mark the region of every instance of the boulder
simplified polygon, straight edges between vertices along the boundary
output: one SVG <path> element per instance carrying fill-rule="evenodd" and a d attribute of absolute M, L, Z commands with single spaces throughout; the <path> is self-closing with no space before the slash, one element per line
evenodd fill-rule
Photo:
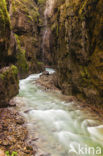
<path fill-rule="evenodd" d="M 18 72 L 17 68 L 13 65 L 9 67 L 5 67 L 0 70 L 0 107 L 3 107 L 8 106 L 10 99 L 18 94 L 19 86 L 18 88 L 19 84 L 18 77 Z"/>

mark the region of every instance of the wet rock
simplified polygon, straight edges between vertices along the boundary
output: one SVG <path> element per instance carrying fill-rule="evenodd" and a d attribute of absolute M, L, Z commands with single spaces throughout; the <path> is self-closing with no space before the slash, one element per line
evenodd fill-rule
<path fill-rule="evenodd" d="M 36 80 L 36 83 L 43 87 L 45 90 L 50 90 L 59 91 L 59 89 L 55 86 L 54 81 L 54 74 L 49 74 L 49 76 L 47 71 L 46 74 L 42 75 L 39 79 Z"/>
<path fill-rule="evenodd" d="M 48 77 L 49 73 L 48 71 L 44 71 L 41 76 L 43 75 L 47 75 Z"/>
<path fill-rule="evenodd" d="M 28 113 L 33 110 L 31 109 L 24 111 L 24 113 Z"/>
<path fill-rule="evenodd" d="M 15 107 L 16 106 L 16 102 L 12 99 L 11 101 L 10 99 L 9 106 L 11 107 Z"/>

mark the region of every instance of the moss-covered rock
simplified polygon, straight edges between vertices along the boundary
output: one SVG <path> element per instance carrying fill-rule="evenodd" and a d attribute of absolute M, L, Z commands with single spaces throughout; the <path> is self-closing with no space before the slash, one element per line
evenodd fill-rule
<path fill-rule="evenodd" d="M 40 69 L 40 64 L 38 67 L 38 63 L 37 56 L 40 50 L 39 39 L 39 33 L 38 29 L 39 21 L 39 13 L 37 3 L 36 5 L 35 1 L 29 0 L 31 1 L 25 0 L 12 0 L 14 1 L 9 1 L 10 3 L 9 9 L 10 17 L 12 32 L 10 43 L 11 46 L 10 47 L 9 52 L 11 52 L 9 56 L 13 57 L 15 61 L 16 62 L 12 62 L 18 67 L 19 71 L 19 75 L 22 77 L 24 77 L 31 73 L 40 71 L 43 69 L 42 65 Z M 14 39 L 15 41 L 13 45 L 13 43 Z"/>
<path fill-rule="evenodd" d="M 82 95 L 82 98 L 87 100 L 90 103 L 94 104 L 94 103 L 98 105 L 103 103 L 103 97 L 102 99 L 103 93 L 103 5 L 102 0 L 82 0 L 84 1 L 78 0 L 69 1 L 71 0 L 65 0 L 63 1 L 57 1 L 57 3 L 55 6 L 54 10 L 54 14 L 49 20 L 51 23 L 51 28 L 53 37 L 52 42 L 53 59 L 57 65 L 57 82 L 58 86 L 62 89 L 64 93 L 68 95 L 73 94 L 80 98 Z"/>
<path fill-rule="evenodd" d="M 8 106 L 9 102 L 10 99 L 18 94 L 19 86 L 18 88 L 19 84 L 18 86 L 19 83 L 18 78 L 18 71 L 16 66 L 13 65 L 9 67 L 5 67 L 0 70 L 0 107 L 3 107 Z"/>
<path fill-rule="evenodd" d="M 10 37 L 10 20 L 9 15 L 7 9 L 7 5 L 5 0 L 1 0 L 0 3 L 0 66 L 3 66 L 4 62 L 3 59 L 5 59 L 5 58 L 8 54 L 9 41 Z"/>

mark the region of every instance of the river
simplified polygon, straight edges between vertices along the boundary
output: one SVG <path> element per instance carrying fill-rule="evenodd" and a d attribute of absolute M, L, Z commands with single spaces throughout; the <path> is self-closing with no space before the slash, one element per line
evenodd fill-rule
<path fill-rule="evenodd" d="M 19 94 L 16 98 L 17 106 L 18 111 L 21 113 L 25 120 L 29 133 L 29 137 L 30 137 L 32 141 L 32 145 L 37 146 L 39 150 L 37 154 L 37 156 L 41 155 L 38 153 L 47 153 L 43 155 L 46 156 L 85 156 L 89 155 L 91 156 L 95 155 L 95 156 L 99 155 L 102 156 L 103 154 L 103 123 L 98 117 L 98 116 L 88 110 L 85 110 L 81 109 L 79 105 L 78 105 L 74 102 L 67 102 L 63 99 L 61 94 L 59 93 L 55 93 L 51 91 L 46 91 L 44 90 L 34 82 L 36 81 L 34 80 L 38 79 L 41 74 L 42 73 L 38 74 L 35 74 L 31 75 L 25 79 L 21 80 L 20 81 L 20 89 Z M 45 69 L 48 71 L 52 74 L 55 70 L 47 68 L 49 69 Z M 36 142 L 35 138 L 37 138 Z"/>

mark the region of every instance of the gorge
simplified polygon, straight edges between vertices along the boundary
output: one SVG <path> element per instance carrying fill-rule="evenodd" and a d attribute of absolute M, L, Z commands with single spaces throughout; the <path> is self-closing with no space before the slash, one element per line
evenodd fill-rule
<path fill-rule="evenodd" d="M 9 150 L 11 153 L 16 150 L 19 156 L 30 156 L 35 155 L 40 156 L 44 155 L 59 156 L 99 155 L 103 156 L 103 124 L 102 119 L 103 105 L 103 35 L 103 5 L 102 0 L 11 0 L 1 0 L 0 3 L 0 113 L 1 122 L 0 120 L 0 150 Z M 49 89 L 37 84 L 36 80 L 40 78 L 45 83 L 51 74 L 53 74 L 49 81 L 60 92 Z M 13 123 L 15 125 L 15 120 L 17 128 L 21 128 L 21 136 L 24 135 L 22 140 L 20 136 L 15 138 Z M 13 138 L 14 138 L 15 146 L 9 144 L 10 137 L 5 128 L 6 127 L 12 131 L 11 144 L 13 144 Z M 88 150 L 78 153 L 78 146 L 84 147 Z M 7 139 L 5 144 L 3 135 L 7 135 Z M 21 127 L 26 127 L 28 133 L 24 131 Z M 89 147 L 93 147 L 94 150 L 88 152 Z M 16 147 L 16 142 L 18 137 L 18 142 L 18 147 Z M 21 147 L 21 139 L 24 143 Z M 9 118 L 10 126 L 8 121 L 5 120 Z M 45 67 L 49 67 L 45 72 Z M 28 140 L 28 145 L 26 144 L 26 140 Z M 96 151 L 97 147 L 101 148 Z M 10 100 L 15 96 L 14 100 Z M 12 123 L 12 115 L 14 119 Z M 24 121 L 20 121 L 22 117 Z M 19 136 L 19 129 L 17 133 Z"/>

